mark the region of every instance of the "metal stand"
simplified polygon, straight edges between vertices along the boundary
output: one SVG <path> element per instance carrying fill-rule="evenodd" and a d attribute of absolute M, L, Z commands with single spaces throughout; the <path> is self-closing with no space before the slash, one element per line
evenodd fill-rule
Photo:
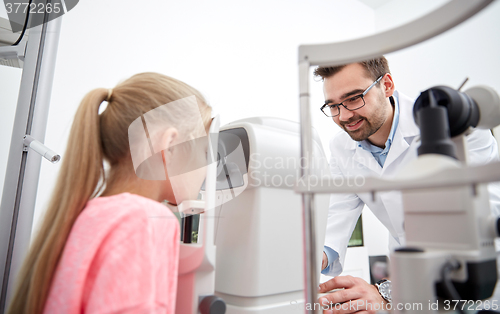
<path fill-rule="evenodd" d="M 21 41 L 20 45 L 25 44 L 25 49 L 21 46 L 10 46 L 0 47 L 0 59 L 12 59 L 16 53 L 15 58 L 25 62 L 16 64 L 22 64 L 23 70 L 12 136 L 0 210 L 0 313 L 4 313 L 14 287 L 17 275 L 28 249 L 30 241 L 41 160 L 41 156 L 25 149 L 24 139 L 26 135 L 41 142 L 45 137 L 55 63 L 61 22 L 59 18 L 36 27 L 29 29 L 29 40 Z"/>

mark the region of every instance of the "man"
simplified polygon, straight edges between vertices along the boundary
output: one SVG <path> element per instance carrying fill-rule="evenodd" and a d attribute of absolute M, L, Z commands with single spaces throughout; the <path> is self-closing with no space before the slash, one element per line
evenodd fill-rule
<path fill-rule="evenodd" d="M 325 105 L 320 109 L 344 130 L 333 137 L 330 143 L 331 154 L 330 167 L 333 176 L 376 176 L 391 177 L 395 175 L 407 164 L 417 158 L 417 154 L 419 129 L 413 120 L 412 111 L 414 101 L 396 91 L 387 61 L 383 56 L 369 61 L 333 67 L 320 67 L 315 70 L 315 75 L 323 78 L 324 84 Z M 342 271 L 348 241 L 365 203 L 390 232 L 390 249 L 406 244 L 403 225 L 404 215 L 400 191 L 378 192 L 374 200 L 371 194 L 332 194 L 330 203 L 323 259 L 322 273 L 336 277 L 320 286 L 320 292 L 325 292 L 335 289 L 344 289 L 329 294 L 319 300 L 322 304 L 381 304 L 385 302 L 377 286 L 371 285 L 361 279 L 348 276 L 338 276 Z M 489 130 L 476 130 L 466 137 L 470 159 L 472 164 L 483 164 L 498 159 L 498 148 L 495 140 Z M 498 186 L 490 187 L 492 208 L 497 211 L 500 206 L 500 190 Z M 353 306 L 356 310 L 340 311 L 344 313 L 355 312 L 362 309 Z M 325 313 L 336 313 L 335 308 Z"/>

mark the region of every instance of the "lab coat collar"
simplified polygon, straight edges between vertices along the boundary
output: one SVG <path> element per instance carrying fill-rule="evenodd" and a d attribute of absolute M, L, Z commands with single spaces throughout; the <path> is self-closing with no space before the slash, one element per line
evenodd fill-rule
<path fill-rule="evenodd" d="M 420 134 L 420 131 L 414 120 L 413 116 L 413 112 L 414 100 L 407 96 L 396 91 L 395 90 L 394 95 L 399 103 L 400 115 L 400 122 L 397 131 L 401 132 L 401 135 L 406 139 L 414 137 Z"/>
<path fill-rule="evenodd" d="M 399 104 L 400 114 L 398 127 L 394 136 L 394 139 L 383 168 L 386 169 L 396 160 L 409 148 L 411 143 L 415 136 L 419 135 L 419 128 L 415 123 L 413 117 L 413 107 L 414 101 L 410 98 L 397 92 L 394 93 Z"/>

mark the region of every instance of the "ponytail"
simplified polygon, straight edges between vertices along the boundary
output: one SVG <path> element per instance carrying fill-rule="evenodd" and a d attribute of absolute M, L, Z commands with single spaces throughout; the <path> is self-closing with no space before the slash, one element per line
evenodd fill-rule
<path fill-rule="evenodd" d="M 86 95 L 78 109 L 71 130 L 68 143 L 57 182 L 49 206 L 38 234 L 34 239 L 19 275 L 16 289 L 7 314 L 23 314 L 42 313 L 52 280 L 67 239 L 74 223 L 89 199 L 98 194 L 104 181 L 103 156 L 101 146 L 98 110 L 100 105 L 108 96 L 108 89 L 95 89 Z"/>
<path fill-rule="evenodd" d="M 189 96 L 196 96 L 204 126 L 209 126 L 211 109 L 198 91 L 187 84 L 167 76 L 155 73 L 142 73 L 133 76 L 115 87 L 112 91 L 107 89 L 96 89 L 87 94 L 80 105 L 75 117 L 59 175 L 51 200 L 40 229 L 34 239 L 19 275 L 16 290 L 7 314 L 37 314 L 43 312 L 54 275 L 72 227 L 88 201 L 101 193 L 105 184 L 110 186 L 124 177 L 128 179 L 135 175 L 132 166 L 126 167 L 132 163 L 128 139 L 128 128 L 135 119 L 155 108 Z M 191 114 L 182 108 L 173 106 L 169 111 L 162 123 L 165 127 L 174 126 L 184 137 L 201 136 L 206 131 Z M 104 159 L 111 165 L 109 178 L 105 182 Z M 106 108 L 99 116 L 99 106 L 104 101 L 109 102 Z"/>

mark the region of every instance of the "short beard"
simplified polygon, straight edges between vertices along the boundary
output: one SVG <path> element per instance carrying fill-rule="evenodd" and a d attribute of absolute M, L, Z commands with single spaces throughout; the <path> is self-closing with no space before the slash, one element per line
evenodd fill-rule
<path fill-rule="evenodd" d="M 377 115 L 374 115 L 370 121 L 364 116 L 357 115 L 348 121 L 344 123 L 340 123 L 340 125 L 349 136 L 355 141 L 361 141 L 366 140 L 375 133 L 381 128 L 385 121 L 385 110 L 376 110 Z M 361 128 L 354 131 L 348 131 L 345 126 L 360 119 L 364 120 L 364 124 Z M 383 102 L 383 97 L 380 101 L 383 106 L 379 106 L 379 109 L 386 105 Z"/>
<path fill-rule="evenodd" d="M 369 120 L 364 117 L 360 116 L 357 116 L 357 117 L 345 123 L 342 123 L 341 126 L 348 135 L 355 141 L 362 141 L 367 139 L 378 131 L 383 124 L 383 122 L 380 124 L 373 125 Z M 360 119 L 364 120 L 364 124 L 361 128 L 354 131 L 350 131 L 346 129 L 345 125 L 350 124 L 355 121 L 359 120 Z"/>

